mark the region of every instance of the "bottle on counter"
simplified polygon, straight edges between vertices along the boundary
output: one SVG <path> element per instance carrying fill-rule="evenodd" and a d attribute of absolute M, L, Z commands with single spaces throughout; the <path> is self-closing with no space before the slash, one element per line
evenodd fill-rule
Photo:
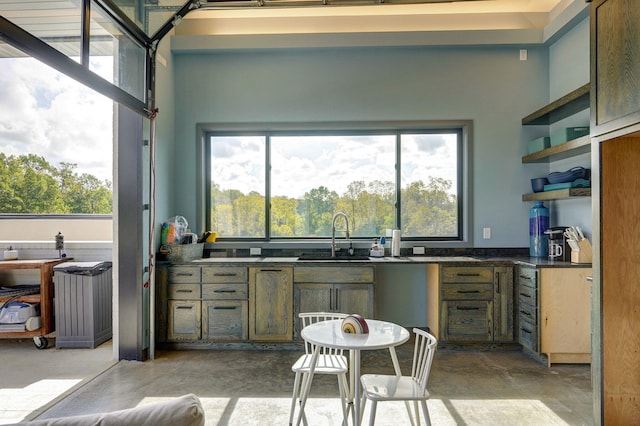
<path fill-rule="evenodd" d="M 543 202 L 539 201 L 534 203 L 534 205 L 530 210 L 529 216 L 530 254 L 531 257 L 546 257 L 548 254 L 548 237 L 545 232 L 549 227 L 549 209 L 545 207 Z"/>

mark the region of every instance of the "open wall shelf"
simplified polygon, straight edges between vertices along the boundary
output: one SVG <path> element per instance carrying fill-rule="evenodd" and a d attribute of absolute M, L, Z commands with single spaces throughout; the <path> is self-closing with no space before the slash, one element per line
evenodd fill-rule
<path fill-rule="evenodd" d="M 567 189 L 563 189 L 551 191 L 546 191 L 537 193 L 523 194 L 522 201 L 543 201 L 559 199 L 566 199 L 580 197 L 591 197 L 591 188 L 569 188 Z"/>
<path fill-rule="evenodd" d="M 586 109 L 590 108 L 590 82 L 573 91 L 527 116 L 522 119 L 522 125 L 549 125 Z M 591 138 L 589 134 L 546 149 L 523 156 L 522 163 L 548 163 L 590 152 L 591 148 Z M 566 199 L 591 196 L 591 188 L 568 188 L 565 189 L 535 193 L 523 194 L 522 201 L 543 201 L 559 199 Z"/>
<path fill-rule="evenodd" d="M 550 162 L 590 152 L 591 146 L 591 137 L 588 135 L 568 141 L 562 144 L 550 147 L 543 150 L 532 153 L 522 157 L 522 163 L 541 163 Z"/>
<path fill-rule="evenodd" d="M 590 107 L 590 83 L 588 83 L 534 112 L 526 117 L 522 118 L 522 125 L 548 125 L 575 114 Z"/>

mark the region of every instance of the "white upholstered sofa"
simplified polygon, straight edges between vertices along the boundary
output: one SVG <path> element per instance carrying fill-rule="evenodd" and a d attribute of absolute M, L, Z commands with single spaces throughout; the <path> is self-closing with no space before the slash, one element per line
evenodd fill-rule
<path fill-rule="evenodd" d="M 204 426 L 205 421 L 204 410 L 198 397 L 193 394 L 188 394 L 170 400 L 112 412 L 74 416 L 58 418 L 36 420 L 20 423 L 18 425 L 41 426 L 156 426 Z"/>

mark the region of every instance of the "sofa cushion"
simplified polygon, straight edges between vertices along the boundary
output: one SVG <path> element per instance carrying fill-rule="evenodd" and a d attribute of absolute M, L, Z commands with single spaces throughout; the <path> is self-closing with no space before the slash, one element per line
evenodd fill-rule
<path fill-rule="evenodd" d="M 105 413 L 83 415 L 60 418 L 45 419 L 31 421 L 26 424 L 37 426 L 119 426 L 125 425 L 132 426 L 204 426 L 204 411 L 198 397 L 193 394 L 188 394 L 170 400 L 123 410 Z"/>

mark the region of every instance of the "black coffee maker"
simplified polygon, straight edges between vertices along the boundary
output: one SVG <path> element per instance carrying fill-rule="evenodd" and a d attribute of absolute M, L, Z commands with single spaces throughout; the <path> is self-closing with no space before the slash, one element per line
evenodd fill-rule
<path fill-rule="evenodd" d="M 569 262 L 571 259 L 571 250 L 564 232 L 569 227 L 559 226 L 547 229 L 544 233 L 548 236 L 548 260 L 565 261 Z"/>

